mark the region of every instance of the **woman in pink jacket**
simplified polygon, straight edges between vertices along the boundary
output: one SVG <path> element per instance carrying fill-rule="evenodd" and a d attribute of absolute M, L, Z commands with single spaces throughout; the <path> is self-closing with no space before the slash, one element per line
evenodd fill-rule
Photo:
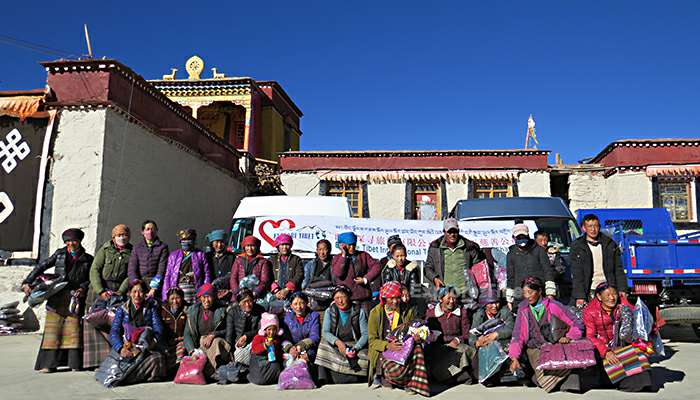
<path fill-rule="evenodd" d="M 542 297 L 544 286 L 542 279 L 535 277 L 527 277 L 522 284 L 524 300 L 519 305 L 512 338 L 509 348 L 509 356 L 511 360 L 510 371 L 515 372 L 521 368 L 520 359 L 524 350 L 527 355 L 528 362 L 534 371 L 534 382 L 545 391 L 550 392 L 560 387 L 569 376 L 572 370 L 537 370 L 541 347 L 547 343 L 568 343 L 573 340 L 581 339 L 583 335 L 583 322 L 562 304 L 554 300 Z M 561 390 L 567 390 L 566 386 Z"/>

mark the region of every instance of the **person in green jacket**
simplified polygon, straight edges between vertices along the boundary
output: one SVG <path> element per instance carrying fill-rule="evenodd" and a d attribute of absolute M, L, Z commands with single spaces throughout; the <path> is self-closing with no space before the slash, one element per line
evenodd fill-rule
<path fill-rule="evenodd" d="M 372 386 L 381 385 L 381 377 L 375 376 L 382 352 L 388 349 L 395 350 L 401 350 L 401 345 L 397 343 L 391 343 L 386 340 L 387 335 L 400 324 L 414 320 L 414 309 L 407 304 L 400 301 L 401 291 L 399 282 L 392 281 L 383 285 L 380 291 L 381 303 L 373 308 L 370 312 L 368 319 L 369 353 L 368 355 L 370 363 L 368 372 L 369 382 Z"/>
<path fill-rule="evenodd" d="M 86 310 L 99 300 L 104 303 L 114 296 L 124 297 L 127 293 L 128 287 L 128 262 L 133 248 L 130 242 L 130 230 L 126 225 L 120 224 L 113 227 L 111 240 L 107 241 L 99 248 L 91 265 L 89 273 L 90 281 L 86 302 Z M 110 343 L 103 333 L 109 333 L 110 325 L 93 325 L 89 316 L 83 322 L 83 368 L 89 369 L 98 367 L 101 362 L 106 358 L 110 350 Z"/>

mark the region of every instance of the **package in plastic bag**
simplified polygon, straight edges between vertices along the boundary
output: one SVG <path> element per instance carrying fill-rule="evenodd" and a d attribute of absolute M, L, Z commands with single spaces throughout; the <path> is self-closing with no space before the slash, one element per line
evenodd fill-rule
<path fill-rule="evenodd" d="M 307 390 L 316 388 L 310 373 L 306 362 L 302 360 L 297 360 L 292 365 L 285 369 L 280 373 L 277 388 L 279 390 Z"/>
<path fill-rule="evenodd" d="M 501 367 L 505 361 L 509 359 L 508 355 L 503 350 L 499 342 L 494 341 L 487 345 L 479 348 L 478 352 L 479 382 L 482 383 L 495 374 Z"/>
<path fill-rule="evenodd" d="M 222 366 L 217 369 L 217 374 L 219 379 L 218 383 L 224 385 L 224 384 L 235 383 L 239 382 L 241 377 L 247 370 L 247 366 L 234 361 Z"/>
<path fill-rule="evenodd" d="M 659 332 L 652 334 L 651 340 L 655 354 L 656 354 L 660 356 L 665 356 L 665 348 Z"/>
<path fill-rule="evenodd" d="M 197 353 L 190 356 L 184 357 L 180 363 L 174 382 L 177 384 L 188 384 L 203 385 L 207 383 L 204 375 L 204 369 L 207 362 L 207 356 Z"/>
<path fill-rule="evenodd" d="M 653 321 L 653 317 L 645 303 L 638 296 L 634 311 L 634 337 L 645 341 L 649 341 L 652 333 Z"/>

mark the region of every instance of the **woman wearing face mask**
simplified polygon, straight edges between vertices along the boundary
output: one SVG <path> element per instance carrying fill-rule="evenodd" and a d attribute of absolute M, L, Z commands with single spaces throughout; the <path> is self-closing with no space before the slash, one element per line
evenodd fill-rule
<path fill-rule="evenodd" d="M 527 277 L 536 277 L 545 282 L 545 293 L 550 299 L 554 299 L 556 292 L 556 287 L 553 274 L 546 251 L 533 240 L 529 236 L 529 229 L 526 225 L 521 223 L 514 226 L 511 232 L 516 243 L 510 247 L 507 256 L 507 275 L 506 298 L 509 309 L 515 312 L 514 306 L 517 306 L 523 298 L 522 293 L 518 285 Z"/>
<path fill-rule="evenodd" d="M 238 293 L 241 280 L 249 276 L 253 275 L 258 279 L 258 284 L 255 288 L 250 288 L 257 299 L 263 298 L 270 289 L 272 281 L 274 277 L 271 264 L 260 252 L 260 247 L 261 243 L 259 239 L 253 236 L 247 236 L 242 240 L 243 253 L 237 256 L 232 267 L 230 282 L 230 289 L 233 294 Z"/>
<path fill-rule="evenodd" d="M 62 236 L 65 246 L 55 251 L 53 255 L 39 263 L 22 283 L 22 289 L 27 295 L 31 293 L 32 287 L 46 270 L 54 267 L 54 273 L 68 283 L 63 289 L 48 298 L 46 305 L 46 317 L 41 345 L 34 369 L 43 372 L 54 372 L 59 366 L 67 366 L 76 371 L 82 367 L 82 347 L 80 331 L 80 321 L 84 312 L 84 301 L 89 285 L 89 271 L 94 257 L 87 253 L 81 244 L 84 234 L 80 229 L 73 228 L 63 232 Z"/>
<path fill-rule="evenodd" d="M 430 374 L 434 381 L 449 385 L 458 384 L 471 384 L 472 380 L 470 364 L 470 360 L 473 356 L 475 351 L 468 343 L 470 325 L 466 308 L 459 307 L 458 300 L 459 295 L 453 286 L 443 286 L 438 291 L 439 302 L 434 308 L 429 309 L 426 316 L 429 328 L 433 331 L 438 331 L 442 333 L 436 341 L 426 346 L 426 361 L 430 366 Z"/>
<path fill-rule="evenodd" d="M 521 368 L 521 357 L 524 351 L 527 355 L 527 359 L 534 372 L 534 382 L 547 393 L 558 389 L 569 376 L 573 370 L 542 370 L 536 369 L 539 363 L 540 349 L 545 343 L 559 343 L 566 344 L 574 340 L 581 339 L 584 327 L 582 321 L 561 303 L 542 296 L 543 286 L 542 279 L 535 277 L 527 277 L 522 284 L 524 300 L 519 305 L 511 342 L 509 348 L 510 370 L 514 372 Z M 569 388 L 562 387 L 562 391 Z"/>
<path fill-rule="evenodd" d="M 162 296 L 162 301 L 167 301 L 167 293 L 170 288 L 176 286 L 180 287 L 184 293 L 186 303 L 191 304 L 194 302 L 196 293 L 204 283 L 210 283 L 210 270 L 204 252 L 195 248 L 196 232 L 194 229 L 185 229 L 178 232 L 178 237 L 180 241 L 180 248 L 170 253 L 163 285 Z"/>
<path fill-rule="evenodd" d="M 652 391 L 654 387 L 649 369 L 628 377 L 613 384 L 603 369 L 603 358 L 611 365 L 618 365 L 622 363 L 614 351 L 632 343 L 635 339 L 633 333 L 633 312 L 628 306 L 620 304 L 618 290 L 604 281 L 595 288 L 595 297 L 585 308 L 583 314 L 586 336 L 595 346 L 597 350 L 600 370 L 599 374 L 602 378 L 603 387 L 613 387 L 621 391 L 630 392 Z"/>
<path fill-rule="evenodd" d="M 275 280 L 272 284 L 271 291 L 278 300 L 286 300 L 289 294 L 301 289 L 304 276 L 304 268 L 300 257 L 292 253 L 293 240 L 291 236 L 287 234 L 281 234 L 275 239 L 275 243 L 278 253 L 273 255 L 270 259 L 275 276 Z"/>
<path fill-rule="evenodd" d="M 292 359 L 302 359 L 309 363 L 313 363 L 320 339 L 320 325 L 318 312 L 312 311 L 308 308 L 308 297 L 304 294 L 300 292 L 294 292 L 290 298 L 291 302 L 290 309 L 285 315 L 284 320 L 288 337 L 283 349 Z"/>
<path fill-rule="evenodd" d="M 149 286 L 148 298 L 157 298 L 159 297 L 162 280 L 165 274 L 169 251 L 167 245 L 158 238 L 158 228 L 155 221 L 147 220 L 142 223 L 141 230 L 143 240 L 136 244 L 133 249 L 129 262 L 128 269 L 128 277 L 129 281 L 142 280 Z"/>
<path fill-rule="evenodd" d="M 344 286 L 336 286 L 333 295 L 333 302 L 326 311 L 323 319 L 322 338 L 316 358 L 316 363 L 319 367 L 319 378 L 336 384 L 357 383 L 367 379 L 368 367 L 368 353 L 367 349 L 368 337 L 367 315 L 362 308 L 351 303 L 351 290 Z"/>
<path fill-rule="evenodd" d="M 236 302 L 230 305 L 227 310 L 226 323 L 226 340 L 231 346 L 234 360 L 246 367 L 250 365 L 251 343 L 257 332 L 261 317 L 265 310 L 263 307 L 255 303 L 255 298 L 252 291 L 246 288 L 242 288 L 238 293 L 236 297 Z"/>
<path fill-rule="evenodd" d="M 172 375 L 177 369 L 182 358 L 186 355 L 186 351 L 184 347 L 184 333 L 187 321 L 187 315 L 185 310 L 184 295 L 183 291 L 178 287 L 172 287 L 168 290 L 167 297 L 167 302 L 161 305 L 160 313 L 163 324 L 163 329 L 162 342 L 166 350 L 166 357 L 168 368 Z"/>
<path fill-rule="evenodd" d="M 99 298 L 101 304 L 105 306 L 107 301 L 114 296 L 120 298 L 128 293 L 128 264 L 132 249 L 130 242 L 130 230 L 125 224 L 119 224 L 112 229 L 112 239 L 101 246 L 96 253 L 90 269 L 90 286 L 87 297 L 86 306 L 87 310 Z M 92 326 L 88 321 L 83 320 L 83 341 L 84 345 L 83 356 L 83 368 L 96 368 L 108 356 L 110 347 L 109 342 L 101 332 L 105 332 L 109 329 Z"/>
<path fill-rule="evenodd" d="M 113 350 L 125 359 L 136 358 L 136 364 L 130 366 L 128 374 L 121 379 L 119 385 L 158 381 L 166 377 L 167 370 L 164 356 L 155 350 L 155 343 L 161 339 L 163 328 L 157 306 L 151 302 L 146 301 L 147 287 L 143 281 L 133 281 L 130 286 L 128 300 L 125 304 L 117 309 L 110 332 L 110 340 Z"/>

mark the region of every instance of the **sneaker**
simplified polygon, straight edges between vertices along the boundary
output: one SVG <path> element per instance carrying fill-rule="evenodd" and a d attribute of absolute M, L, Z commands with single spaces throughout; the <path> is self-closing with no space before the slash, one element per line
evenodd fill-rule
<path fill-rule="evenodd" d="M 380 377 L 375 375 L 375 376 L 371 385 L 372 389 L 377 389 L 381 387 L 382 387 L 382 381 Z"/>

